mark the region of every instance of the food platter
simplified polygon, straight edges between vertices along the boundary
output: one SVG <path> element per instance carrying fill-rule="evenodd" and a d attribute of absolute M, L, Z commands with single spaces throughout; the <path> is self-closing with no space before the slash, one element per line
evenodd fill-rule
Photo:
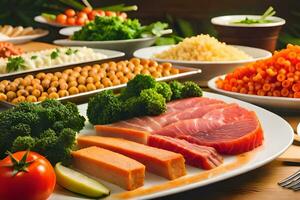
<path fill-rule="evenodd" d="M 65 64 L 58 65 L 51 67 L 38 68 L 27 70 L 19 71 L 10 73 L 0 74 L 0 79 L 11 77 L 13 76 L 25 74 L 39 72 L 39 71 L 59 69 L 64 67 L 77 65 L 86 63 L 90 63 L 98 61 L 100 61 L 99 59 L 95 59 L 93 60 L 78 62 L 76 62 Z M 102 60 L 102 61 L 116 58 L 123 57 L 125 54 L 123 52 L 111 50 L 101 49 L 93 49 L 94 52 L 99 53 L 106 55 L 106 58 L 100 60 Z"/>
<path fill-rule="evenodd" d="M 59 98 L 58 100 L 62 102 L 66 102 L 69 101 L 78 103 L 79 102 L 86 102 L 88 98 L 102 91 L 107 90 L 119 90 L 127 86 L 125 85 L 127 84 L 121 84 L 119 85 L 113 86 L 101 89 L 99 89 L 82 93 L 77 94 Z M 179 74 L 170 75 L 170 76 L 161 77 L 156 79 L 158 81 L 167 81 L 181 79 L 186 78 L 192 76 L 196 76 L 201 73 L 201 70 L 193 68 L 185 67 L 175 66 L 173 67 L 179 69 Z M 4 101 L 0 101 L 0 104 L 6 107 L 13 107 L 14 105 L 8 102 Z"/>
<path fill-rule="evenodd" d="M 45 36 L 49 34 L 49 31 L 45 30 L 41 30 L 40 33 L 35 34 L 31 35 L 27 35 L 16 37 L 14 37 L 0 40 L 3 42 L 9 42 L 15 44 L 19 44 L 28 42 Z"/>
<path fill-rule="evenodd" d="M 299 111 L 299 109 L 300 99 L 295 98 L 279 97 L 275 97 L 263 96 L 244 94 L 227 91 L 217 88 L 215 82 L 218 78 L 223 77 L 224 79 L 224 74 L 223 76 L 219 76 L 212 79 L 208 82 L 208 87 L 214 91 L 225 95 L 255 104 L 268 108 L 283 109 L 292 109 L 298 111 Z"/>
<path fill-rule="evenodd" d="M 250 47 L 233 45 L 238 49 L 243 51 L 253 58 L 247 60 L 233 61 L 182 61 L 162 59 L 154 58 L 154 55 L 166 50 L 170 48 L 170 45 L 166 45 L 164 46 L 157 46 L 140 49 L 134 52 L 134 56 L 140 58 L 150 58 L 160 62 L 170 62 L 176 65 L 188 66 L 197 68 L 202 69 L 202 72 L 198 79 L 201 80 L 200 85 L 206 86 L 208 80 L 214 77 L 228 72 L 239 66 L 258 60 L 267 58 L 271 56 L 272 54 L 266 50 Z"/>
<path fill-rule="evenodd" d="M 114 185 L 105 182 L 103 183 L 111 188 L 112 194 L 106 199 L 147 199 L 160 197 L 185 191 L 221 181 L 247 172 L 257 168 L 273 160 L 287 149 L 291 144 L 293 140 L 293 130 L 287 122 L 277 115 L 257 106 L 245 102 L 221 95 L 205 92 L 204 95 L 206 97 L 218 99 L 222 100 L 228 103 L 236 103 L 243 107 L 256 112 L 264 131 L 264 144 L 251 152 L 236 156 L 225 156 L 225 163 L 219 167 L 209 171 L 205 171 L 192 167 L 187 167 L 187 175 L 173 181 L 169 181 L 149 173 L 146 176 L 145 186 L 131 192 L 127 192 Z M 54 200 L 74 200 L 85 199 L 68 192 L 59 187 L 58 187 L 49 199 Z M 80 133 L 82 134 L 91 133 L 91 125 L 87 123 L 85 129 Z M 78 105 L 81 114 L 85 115 L 87 104 Z"/>
<path fill-rule="evenodd" d="M 126 52 L 128 53 L 128 55 L 132 54 L 135 50 L 153 45 L 157 37 L 150 37 L 148 38 L 143 38 L 133 39 L 123 40 L 103 41 L 77 41 L 68 39 L 64 39 L 54 40 L 54 44 L 55 44 L 63 46 L 84 46 L 92 48 L 98 48 L 116 50 Z"/>
<path fill-rule="evenodd" d="M 34 20 L 37 22 L 49 25 L 56 27 L 65 27 L 69 25 L 63 25 L 55 22 L 49 21 L 42 16 L 40 15 L 35 17 L 34 16 Z"/>

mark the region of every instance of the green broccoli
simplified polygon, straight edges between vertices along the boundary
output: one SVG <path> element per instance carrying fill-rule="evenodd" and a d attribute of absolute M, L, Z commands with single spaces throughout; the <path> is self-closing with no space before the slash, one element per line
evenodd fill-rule
<path fill-rule="evenodd" d="M 166 100 L 168 102 L 170 101 L 173 93 L 170 86 L 165 82 L 157 82 L 156 85 L 156 90 L 159 94 L 163 95 L 163 96 Z"/>
<path fill-rule="evenodd" d="M 145 105 L 141 97 L 139 96 L 137 97 L 132 97 L 126 100 L 122 103 L 122 108 L 123 116 L 125 119 L 127 118 L 141 116 L 146 115 L 146 110 Z"/>
<path fill-rule="evenodd" d="M 148 75 L 145 75 L 139 74 L 135 76 L 134 79 L 130 80 L 127 84 L 127 85 L 126 89 L 122 90 L 120 97 L 123 100 L 125 100 L 131 97 L 138 96 L 139 96 L 142 90 L 146 89 L 155 88 L 156 84 L 156 80 L 152 77 Z"/>
<path fill-rule="evenodd" d="M 172 95 L 171 99 L 173 100 L 182 98 L 182 90 L 184 86 L 183 84 L 177 81 L 173 81 L 169 83 L 170 89 L 171 87 Z"/>
<path fill-rule="evenodd" d="M 115 122 L 122 119 L 122 102 L 115 96 L 111 90 L 107 90 L 102 92 L 89 99 L 87 111 L 87 116 L 90 122 L 95 125 L 96 124 L 107 124 Z"/>
<path fill-rule="evenodd" d="M 8 150 L 12 152 L 29 149 L 37 152 L 47 157 L 52 164 L 54 164 L 59 161 L 65 161 L 65 159 L 70 158 L 70 153 L 75 143 L 76 132 L 80 131 L 84 126 L 84 117 L 80 115 L 76 106 L 70 102 L 64 105 L 56 100 L 46 100 L 39 104 L 27 103 L 21 103 L 17 106 L 0 113 L 0 158 L 6 157 L 5 152 Z M 66 152 L 70 152 L 67 155 Z"/>
<path fill-rule="evenodd" d="M 195 97 L 200 97 L 204 94 L 202 94 L 202 89 L 195 83 L 191 81 L 188 81 L 183 84 L 185 86 L 182 89 L 181 93 L 182 97 L 182 98 Z"/>
<path fill-rule="evenodd" d="M 145 105 L 147 115 L 158 115 L 164 113 L 166 110 L 166 100 L 161 94 L 157 93 L 155 89 L 151 88 L 152 89 L 147 89 L 143 90 L 140 94 L 140 97 Z"/>

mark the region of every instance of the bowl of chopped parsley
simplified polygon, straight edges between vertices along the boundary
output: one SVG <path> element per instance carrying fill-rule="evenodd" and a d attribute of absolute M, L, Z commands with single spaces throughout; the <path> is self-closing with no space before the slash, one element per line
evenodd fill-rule
<path fill-rule="evenodd" d="M 285 20 L 279 17 L 275 16 L 276 12 L 273 7 L 269 7 L 262 15 L 230 15 L 215 17 L 211 19 L 211 22 L 214 26 L 218 34 L 218 37 L 220 40 L 229 44 L 249 46 L 260 48 L 268 50 L 272 52 L 276 49 L 276 45 L 279 34 L 282 27 L 285 23 Z"/>

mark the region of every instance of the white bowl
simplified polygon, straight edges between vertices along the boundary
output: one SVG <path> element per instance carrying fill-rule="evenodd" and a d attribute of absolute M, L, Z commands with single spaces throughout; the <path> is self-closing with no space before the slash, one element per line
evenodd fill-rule
<path fill-rule="evenodd" d="M 237 67 L 253 62 L 257 60 L 264 59 L 271 57 L 272 55 L 270 52 L 265 50 L 251 47 L 241 46 L 233 46 L 243 51 L 252 57 L 251 59 L 235 61 L 184 61 L 174 60 L 162 59 L 154 58 L 154 55 L 166 50 L 173 46 L 171 45 L 167 45 L 165 46 L 157 46 L 140 49 L 134 52 L 134 56 L 139 58 L 152 59 L 161 62 L 169 62 L 177 66 L 183 66 L 197 68 L 201 69 L 202 73 L 197 77 L 197 80 L 201 86 L 207 86 L 207 81 L 214 77 L 220 75 L 225 74 L 233 70 Z"/>

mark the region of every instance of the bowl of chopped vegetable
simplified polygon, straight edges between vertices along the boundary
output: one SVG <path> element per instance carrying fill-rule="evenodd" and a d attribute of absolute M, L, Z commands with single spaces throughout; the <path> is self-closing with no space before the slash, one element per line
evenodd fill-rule
<path fill-rule="evenodd" d="M 229 44 L 242 45 L 256 47 L 265 49 L 272 52 L 275 50 L 277 41 L 281 28 L 285 24 L 285 20 L 279 17 L 274 16 L 276 13 L 272 7 L 269 7 L 264 13 L 263 15 L 231 15 L 215 17 L 211 19 L 211 22 L 214 26 L 218 33 L 218 38 L 223 41 Z"/>
<path fill-rule="evenodd" d="M 168 24 L 160 22 L 157 22 L 143 27 L 137 19 L 122 19 L 118 17 L 96 17 L 94 21 L 89 22 L 89 23 L 82 27 L 71 27 L 65 28 L 60 30 L 60 33 L 70 37 L 67 39 L 55 40 L 54 43 L 59 45 L 70 46 L 84 46 L 103 49 L 118 50 L 130 55 L 137 49 L 150 46 L 155 43 L 155 40 L 162 35 L 173 32 L 169 29 L 165 30 L 168 26 Z"/>

